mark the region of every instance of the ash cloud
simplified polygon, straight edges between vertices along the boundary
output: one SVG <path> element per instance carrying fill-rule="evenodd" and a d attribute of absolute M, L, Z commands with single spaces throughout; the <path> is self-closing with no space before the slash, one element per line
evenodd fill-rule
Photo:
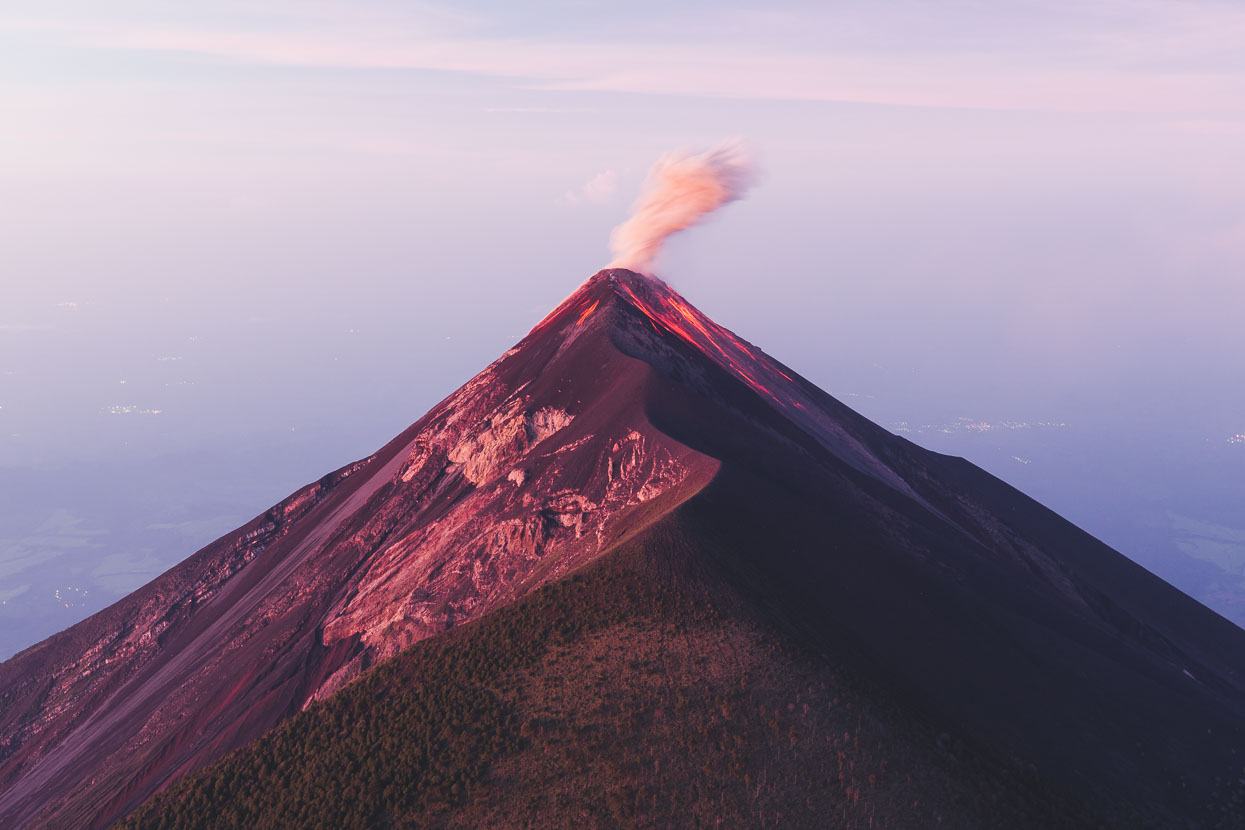
<path fill-rule="evenodd" d="M 704 152 L 674 151 L 664 154 L 649 172 L 642 195 L 634 205 L 632 215 L 611 233 L 610 244 L 614 260 L 606 267 L 618 267 L 651 274 L 655 261 L 666 238 L 700 222 L 709 214 L 723 205 L 743 197 L 755 181 L 755 167 L 744 144 L 739 141 L 728 141 Z"/>

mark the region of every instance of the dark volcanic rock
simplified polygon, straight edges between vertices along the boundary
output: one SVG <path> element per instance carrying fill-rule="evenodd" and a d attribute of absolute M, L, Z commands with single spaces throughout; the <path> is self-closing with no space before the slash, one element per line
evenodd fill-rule
<path fill-rule="evenodd" d="M 112 607 L 0 665 L 0 825 L 106 826 L 173 780 L 262 735 L 293 713 L 333 693 L 370 665 L 551 583 L 677 515 L 702 531 L 697 541 L 716 572 L 764 615 L 820 655 L 891 690 L 911 708 L 1036 771 L 1076 802 L 1092 803 L 1108 817 L 1141 816 L 1157 824 L 1215 825 L 1240 794 L 1245 713 L 1245 633 L 1016 491 L 963 461 L 932 454 L 882 430 L 696 311 L 662 282 L 617 269 L 590 279 L 513 349 L 373 456 L 326 477 Z"/>

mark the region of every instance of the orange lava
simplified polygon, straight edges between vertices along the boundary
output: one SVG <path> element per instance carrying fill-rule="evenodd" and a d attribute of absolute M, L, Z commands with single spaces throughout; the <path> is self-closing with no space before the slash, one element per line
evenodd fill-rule
<path fill-rule="evenodd" d="M 596 309 L 599 304 L 599 300 L 596 300 L 587 308 L 581 313 L 576 323 L 576 326 L 582 324 L 592 312 Z"/>
<path fill-rule="evenodd" d="M 777 403 L 784 406 L 788 403 L 778 396 L 736 358 L 742 354 L 753 362 L 764 366 L 761 357 L 729 332 L 704 318 L 688 305 L 675 297 L 661 297 L 660 301 L 668 310 L 655 309 L 641 298 L 627 286 L 621 284 L 616 287 L 623 292 L 635 307 L 648 316 L 656 331 L 658 323 L 691 344 L 702 349 L 708 348 L 717 353 L 723 363 L 750 387 Z"/>

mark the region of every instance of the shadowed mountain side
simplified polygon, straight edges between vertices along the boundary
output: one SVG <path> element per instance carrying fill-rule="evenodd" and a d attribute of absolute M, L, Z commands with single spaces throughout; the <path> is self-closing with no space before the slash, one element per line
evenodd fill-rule
<path fill-rule="evenodd" d="M 834 669 L 881 691 L 905 718 L 928 719 L 1010 770 L 1018 763 L 1081 806 L 1073 812 L 1133 827 L 1141 818 L 1161 826 L 1215 827 L 1240 818 L 1245 727 L 1245 633 L 1021 494 L 964 461 L 932 454 L 879 428 L 701 313 L 658 279 L 610 269 L 588 280 L 517 345 L 374 456 L 326 478 L 99 615 L 0 665 L 0 824 L 104 827 L 165 786 L 251 740 L 315 701 L 328 699 L 364 670 L 420 642 L 507 606 L 657 525 L 683 540 L 647 553 L 659 562 L 678 554 L 723 590 Z M 1047 816 L 1018 790 L 1019 813 Z M 666 641 L 635 646 L 651 654 Z"/>
<path fill-rule="evenodd" d="M 396 827 L 820 827 L 1098 828 L 1104 819 L 1028 769 L 944 731 L 848 670 L 831 666 L 774 627 L 722 579 L 700 531 L 672 516 L 614 553 L 510 606 L 418 645 L 198 776 L 185 778 L 137 812 L 126 828 L 206 828 L 212 826 L 339 828 Z M 731 555 L 748 558 L 761 552 L 739 547 Z"/>
<path fill-rule="evenodd" d="M 938 456 L 878 430 L 876 452 L 902 474 L 928 508 L 836 459 L 812 441 L 792 442 L 775 432 L 752 430 L 742 407 L 708 417 L 704 402 L 664 387 L 649 394 L 651 420 L 664 432 L 724 462 L 713 482 L 679 510 L 736 582 L 817 650 L 857 666 L 864 675 L 888 681 L 914 704 L 932 709 L 998 748 L 1024 759 L 1084 798 L 1132 804 L 1162 827 L 1195 817 L 1207 827 L 1219 822 L 1218 810 L 1245 798 L 1245 701 L 1241 670 L 1245 665 L 1245 632 L 1019 492 L 961 459 Z M 864 419 L 849 412 L 838 417 L 866 432 Z"/>

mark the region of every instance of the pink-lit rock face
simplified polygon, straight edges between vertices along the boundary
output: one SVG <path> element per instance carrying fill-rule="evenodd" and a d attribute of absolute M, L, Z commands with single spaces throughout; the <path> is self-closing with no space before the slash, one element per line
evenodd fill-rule
<path fill-rule="evenodd" d="M 44 819 L 54 824 L 104 826 L 173 778 L 247 742 L 313 700 L 329 695 L 369 666 L 420 639 L 463 623 L 567 573 L 670 511 L 707 485 L 719 467 L 712 453 L 698 452 L 654 425 L 652 414 L 674 418 L 687 400 L 700 409 L 730 412 L 750 429 L 810 441 L 887 489 L 920 499 L 877 449 L 879 431 L 752 346 L 708 319 L 662 282 L 623 270 L 610 270 L 586 282 L 509 351 L 381 450 L 299 492 L 112 607 L 0 666 L 0 825 Z"/>
<path fill-rule="evenodd" d="M 816 653 L 836 654 L 925 713 L 932 713 L 1087 798 L 1105 792 L 1127 805 L 1148 802 L 1160 819 L 1206 813 L 1245 795 L 1213 783 L 1238 781 L 1245 728 L 1245 634 L 1030 499 L 964 461 L 926 452 L 874 425 L 702 314 L 662 282 L 623 270 L 605 270 L 581 286 L 516 346 L 380 450 L 298 492 L 115 605 L 0 665 L 0 826 L 104 827 L 167 784 L 247 742 L 411 643 L 464 623 L 591 562 L 627 539 L 687 524 L 703 555 L 694 567 L 735 586 L 742 601 L 806 636 Z"/>
<path fill-rule="evenodd" d="M 356 637 L 365 648 L 366 662 L 390 656 L 420 638 L 439 632 L 520 595 L 546 580 L 567 573 L 641 525 L 632 519 L 635 508 L 663 498 L 673 505 L 703 485 L 714 465 L 654 431 L 638 412 L 630 423 L 640 427 L 593 432 L 574 428 L 575 416 L 557 407 L 539 407 L 522 391 L 479 421 L 464 437 L 453 431 L 425 431 L 387 502 L 359 533 L 376 536 L 384 526 L 385 543 L 369 558 L 354 580 L 354 590 L 333 606 L 324 623 L 324 645 Z M 613 409 L 617 401 L 596 402 L 592 406 Z M 609 412 L 588 412 L 596 424 Z M 345 679 L 340 673 L 333 678 L 334 685 Z"/>
<path fill-rule="evenodd" d="M 717 463 L 662 434 L 647 419 L 644 400 L 655 370 L 618 350 L 611 339 L 638 314 L 618 296 L 611 279 L 600 275 L 582 287 L 518 345 L 373 456 L 333 473 L 210 546 L 118 604 L 19 655 L 0 668 L 0 825 L 36 820 L 103 827 L 171 779 L 266 731 L 282 718 L 415 641 L 461 623 L 568 572 L 689 496 L 711 479 Z M 652 331 L 648 348 L 656 353 L 667 335 Z"/>

